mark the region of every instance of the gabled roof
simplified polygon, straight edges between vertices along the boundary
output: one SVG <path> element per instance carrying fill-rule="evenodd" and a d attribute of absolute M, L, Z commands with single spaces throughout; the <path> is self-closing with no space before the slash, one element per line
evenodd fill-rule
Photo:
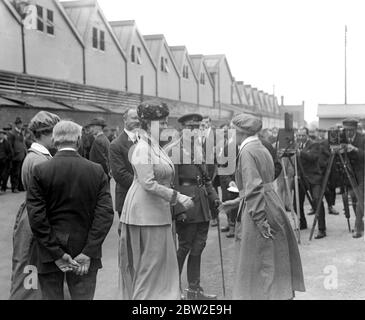
<path fill-rule="evenodd" d="M 188 62 L 192 71 L 194 77 L 197 82 L 199 81 L 198 77 L 194 69 L 194 66 L 191 60 L 186 47 L 184 46 L 170 46 L 169 48 L 174 56 L 176 64 L 181 74 L 183 73 L 184 60 L 184 56 Z"/>
<path fill-rule="evenodd" d="M 71 20 L 67 14 L 64 8 L 60 3 L 58 0 L 53 0 L 53 1 L 55 5 L 58 9 L 73 33 L 81 45 L 84 47 L 84 42 L 82 38 Z"/>
<path fill-rule="evenodd" d="M 232 81 L 234 80 L 234 78 L 230 69 L 226 56 L 223 54 L 218 54 L 216 55 L 204 55 L 204 60 L 209 71 L 212 72 L 217 72 L 222 62 L 226 64 L 228 70 Z"/>
<path fill-rule="evenodd" d="M 259 90 L 258 93 L 258 95 L 260 103 L 262 110 L 267 111 L 269 111 L 267 107 L 266 106 L 264 99 L 264 92 L 261 90 Z"/>
<path fill-rule="evenodd" d="M 148 47 L 145 41 L 143 36 L 138 29 L 136 24 L 134 20 L 126 20 L 124 21 L 113 21 L 109 22 L 109 23 L 113 30 L 122 47 L 127 54 L 130 52 L 132 44 L 133 36 L 134 31 L 140 40 L 154 68 L 157 69 L 157 65 L 156 65 Z"/>
<path fill-rule="evenodd" d="M 8 9 L 15 19 L 21 26 L 22 23 L 22 19 L 21 17 L 9 0 L 2 0 L 2 1 L 4 4 Z"/>
<path fill-rule="evenodd" d="M 71 21 L 68 16 L 61 4 L 60 4 L 58 0 L 52 0 L 55 5 L 71 30 L 76 38 L 83 47 L 84 43 L 80 35 Z M 20 15 L 17 11 L 12 3 L 8 0 L 2 0 L 5 5 L 9 10 L 19 24 L 22 24 L 22 19 Z"/>
<path fill-rule="evenodd" d="M 269 99 L 269 95 L 268 93 L 264 93 L 264 100 L 266 108 L 269 112 L 272 112 L 273 110 L 271 106 L 270 100 Z"/>
<path fill-rule="evenodd" d="M 254 101 L 255 106 L 256 106 L 261 109 L 261 106 L 258 93 L 258 89 L 256 88 L 252 88 L 253 99 Z"/>
<path fill-rule="evenodd" d="M 244 85 L 245 90 L 248 103 L 250 106 L 254 106 L 255 105 L 254 96 L 253 98 L 253 93 L 251 85 Z"/>
<path fill-rule="evenodd" d="M 200 54 L 196 54 L 198 55 L 191 55 L 189 56 L 191 60 L 194 67 L 194 70 L 197 76 L 199 76 L 202 71 L 203 68 L 208 76 L 209 81 L 212 87 L 214 87 L 213 81 L 211 77 L 210 73 L 204 61 L 204 56 Z"/>
<path fill-rule="evenodd" d="M 244 86 L 244 83 L 241 81 L 237 81 L 236 84 L 238 92 L 239 93 L 242 104 L 249 106 L 247 105 L 249 105 L 246 93 Z"/>
<path fill-rule="evenodd" d="M 79 0 L 75 1 L 66 1 L 61 3 L 67 13 L 70 17 L 77 29 L 85 40 L 86 35 L 90 25 L 90 17 L 93 15 L 99 14 L 105 26 L 117 48 L 125 60 L 127 59 L 127 56 L 122 48 L 113 31 L 102 11 L 97 1 L 95 0 Z M 72 14 L 74 10 L 79 10 L 89 8 L 90 14 L 86 23 L 74 15 Z"/>
<path fill-rule="evenodd" d="M 164 35 L 160 34 L 157 34 L 153 35 L 143 35 L 144 39 L 146 42 L 152 56 L 155 62 L 156 66 L 159 66 L 159 63 L 162 51 L 162 50 L 163 45 L 168 53 L 168 54 L 174 68 L 179 77 L 180 77 L 180 73 L 175 62 L 175 58 L 171 52 Z"/>

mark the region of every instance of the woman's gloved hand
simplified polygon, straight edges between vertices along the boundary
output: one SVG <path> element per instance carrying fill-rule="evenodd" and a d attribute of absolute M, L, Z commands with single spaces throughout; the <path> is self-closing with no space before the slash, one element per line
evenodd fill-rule
<path fill-rule="evenodd" d="M 264 222 L 257 223 L 257 226 L 262 236 L 267 239 L 274 239 L 276 238 L 274 236 L 275 232 L 271 227 L 267 220 L 262 221 Z"/>
<path fill-rule="evenodd" d="M 186 210 L 188 210 L 194 207 L 194 203 L 191 197 L 184 195 L 180 193 L 178 193 L 177 196 L 177 202 L 183 206 Z"/>

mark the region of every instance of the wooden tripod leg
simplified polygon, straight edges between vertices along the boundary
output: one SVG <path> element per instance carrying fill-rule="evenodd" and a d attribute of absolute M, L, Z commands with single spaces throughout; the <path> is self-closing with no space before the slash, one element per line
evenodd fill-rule
<path fill-rule="evenodd" d="M 361 210 L 363 211 L 364 209 L 364 204 L 360 202 L 360 197 L 357 183 L 355 182 L 353 178 L 350 174 L 348 167 L 340 153 L 338 153 L 342 164 L 348 179 L 349 179 L 350 184 L 355 195 L 357 201 L 357 205 L 360 205 Z"/>
<path fill-rule="evenodd" d="M 313 237 L 314 232 L 318 219 L 319 212 L 321 208 L 321 204 L 323 200 L 326 189 L 331 171 L 335 156 L 335 153 L 331 152 L 330 160 L 329 161 L 324 179 L 321 190 L 320 195 L 320 196 L 317 203 L 316 202 L 316 207 L 315 214 L 312 227 L 310 234 L 309 240 L 311 241 Z"/>
<path fill-rule="evenodd" d="M 292 196 L 292 194 L 290 190 L 289 182 L 285 166 L 284 160 L 283 158 L 281 159 L 284 176 L 285 183 L 286 187 L 287 195 L 290 200 L 290 206 L 291 214 L 293 219 L 294 225 L 294 229 L 296 230 L 297 234 L 297 239 L 299 245 L 300 243 L 300 232 L 299 228 L 297 224 L 297 217 L 294 211 L 293 201 Z"/>

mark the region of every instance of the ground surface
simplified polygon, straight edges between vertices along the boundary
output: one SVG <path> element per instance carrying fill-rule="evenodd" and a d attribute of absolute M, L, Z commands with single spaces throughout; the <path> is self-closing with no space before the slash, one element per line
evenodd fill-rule
<path fill-rule="evenodd" d="M 300 247 L 305 279 L 306 293 L 298 293 L 296 298 L 301 300 L 324 299 L 365 299 L 365 239 L 353 239 L 348 232 L 346 221 L 342 213 L 343 209 L 339 196 L 335 206 L 341 214 L 337 216 L 326 215 L 327 225 L 327 237 L 323 239 L 309 242 L 309 230 L 302 231 L 301 235 L 302 241 Z M 6 193 L 8 194 L 0 196 L 0 215 L 1 219 L 0 230 L 0 300 L 8 299 L 10 284 L 12 246 L 12 230 L 17 210 L 25 195 L 24 193 L 16 194 Z M 109 299 L 115 299 L 117 295 L 118 277 L 118 262 L 117 258 L 118 246 L 117 226 L 119 221 L 115 215 L 114 224 L 103 246 L 103 263 L 104 267 L 99 273 L 96 294 L 95 298 L 100 300 Z M 202 258 L 202 285 L 206 292 L 218 294 L 219 298 L 223 299 L 217 228 L 210 228 L 208 242 Z M 222 240 L 226 289 L 226 298 L 230 298 L 232 293 L 233 275 L 234 240 L 228 239 L 222 233 Z M 308 224 L 312 225 L 313 215 L 308 218 Z M 351 210 L 351 224 L 353 228 L 354 216 Z M 186 287 L 186 277 L 184 271 L 183 284 Z M 227 221 L 222 217 L 222 225 Z"/>

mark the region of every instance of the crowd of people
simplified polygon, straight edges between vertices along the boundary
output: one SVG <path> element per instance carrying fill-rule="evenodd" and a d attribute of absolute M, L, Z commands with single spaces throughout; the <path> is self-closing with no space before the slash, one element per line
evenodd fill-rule
<path fill-rule="evenodd" d="M 211 136 L 216 137 L 211 119 L 198 114 L 188 114 L 178 119 L 182 129 L 166 140 L 160 139 L 162 132 L 168 128 L 169 107 L 164 103 L 149 100 L 135 108 L 129 108 L 123 115 L 123 130 L 119 135 L 107 136 L 106 121 L 101 118 L 94 119 L 84 128 L 72 121 L 60 119 L 57 115 L 42 110 L 27 125 L 28 139 L 22 128 L 21 118 L 17 118 L 14 129 L 0 132 L 0 157 L 2 185 L 6 191 L 9 168 L 12 173 L 11 188 L 16 193 L 21 184 L 26 192 L 26 197 L 17 214 L 13 237 L 13 260 L 10 299 L 64 299 L 63 284 L 66 280 L 72 299 L 93 299 L 98 271 L 101 267 L 102 245 L 112 225 L 115 210 L 119 217 L 118 235 L 119 287 L 120 299 L 151 300 L 169 299 L 212 300 L 218 297 L 204 291 L 201 284 L 201 261 L 210 228 L 219 225 L 219 212 L 227 215 L 227 224 L 220 229 L 236 242 L 234 262 L 235 270 L 233 299 L 293 299 L 296 291 L 305 291 L 301 260 L 294 231 L 287 216 L 293 200 L 285 191 L 284 170 L 291 178 L 290 189 L 294 188 L 290 157 L 297 157 L 300 164 L 299 177 L 300 229 L 307 228 L 304 206 L 305 196 L 309 198 L 314 214 L 319 206 L 317 239 L 326 237 L 324 205 L 320 202 L 321 185 L 332 150 L 323 132 L 319 129 L 312 135 L 306 127 L 295 130 L 296 144 L 295 155 L 285 156 L 277 145 L 279 129 L 262 129 L 261 119 L 248 114 L 241 114 L 219 128 L 225 132 L 222 144 L 208 142 Z M 357 190 L 353 191 L 347 182 L 338 186 L 339 165 L 334 165 L 326 191 L 329 214 L 339 214 L 335 209 L 336 187 L 353 195 L 352 203 L 356 214 L 354 234 L 355 239 L 363 234 L 363 199 L 353 196 L 364 193 L 364 141 L 362 133 L 357 130 L 357 120 L 344 120 L 343 127 L 347 140 L 342 149 L 353 169 Z M 218 170 L 228 165 L 216 159 L 225 155 L 234 142 L 234 170 L 223 175 Z M 24 286 L 28 273 L 24 271 L 30 265 L 35 266 L 37 275 L 36 286 Z M 183 290 L 180 279 L 186 259 L 188 288 Z M 114 209 L 110 192 L 110 178 L 116 180 Z M 213 162 L 205 161 L 208 154 L 213 155 Z M 188 134 L 198 132 L 198 140 Z M 234 130 L 235 136 L 228 135 L 229 129 Z"/>

